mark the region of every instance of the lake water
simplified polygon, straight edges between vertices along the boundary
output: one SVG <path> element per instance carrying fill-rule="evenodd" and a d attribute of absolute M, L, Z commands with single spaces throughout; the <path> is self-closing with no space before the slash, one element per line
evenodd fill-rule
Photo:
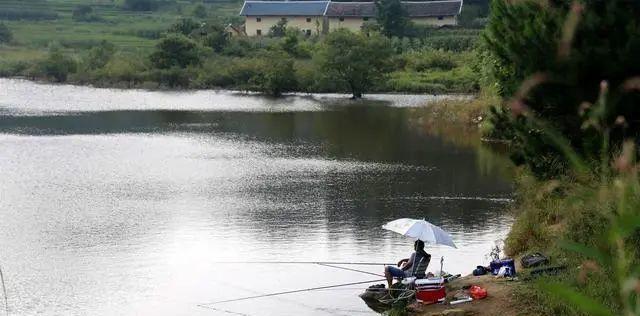
<path fill-rule="evenodd" d="M 429 102 L 447 97 L 379 95 L 354 103 L 339 95 L 293 96 L 281 99 L 214 91 L 172 92 L 129 91 L 40 84 L 0 78 L 0 264 L 4 272 L 10 311 L 14 315 L 376 315 L 357 296 L 368 284 L 212 305 L 198 305 L 226 299 L 319 286 L 380 279 L 370 275 L 310 264 L 264 264 L 236 263 L 250 261 L 297 261 L 394 262 L 411 254 L 412 241 L 381 229 L 383 223 L 401 217 L 425 218 L 451 232 L 459 249 L 429 246 L 433 259 L 428 271 L 439 270 L 439 257 L 444 256 L 444 271 L 469 274 L 476 265 L 488 262 L 485 256 L 497 240 L 504 237 L 512 221 L 507 209 L 512 187 L 499 168 L 488 168 L 476 148 L 455 145 L 432 134 L 420 123 Z M 355 269 L 382 273 L 382 266 L 346 266 Z"/>

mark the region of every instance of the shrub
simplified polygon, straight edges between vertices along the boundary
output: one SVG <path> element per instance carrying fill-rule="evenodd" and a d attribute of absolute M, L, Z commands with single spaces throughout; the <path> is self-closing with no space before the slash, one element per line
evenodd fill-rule
<path fill-rule="evenodd" d="M 158 43 L 154 52 L 150 56 L 150 60 L 155 68 L 166 69 L 177 67 L 184 68 L 190 65 L 195 65 L 200 63 L 199 51 L 196 43 L 190 39 L 180 34 L 173 34 L 164 38 Z"/>
<path fill-rule="evenodd" d="M 159 8 L 159 2 L 155 0 L 122 0 L 121 5 L 124 9 L 134 11 L 153 11 Z"/>
<path fill-rule="evenodd" d="M 45 76 L 53 79 L 59 82 L 65 82 L 70 74 L 76 71 L 77 67 L 77 64 L 75 60 L 63 52 L 61 47 L 57 45 L 52 45 L 50 48 L 49 53 L 46 59 L 40 63 L 40 67 L 41 73 Z"/>
<path fill-rule="evenodd" d="M 440 50 L 424 50 L 420 52 L 413 54 L 409 54 L 407 60 L 407 66 L 417 71 L 424 71 L 430 69 L 450 70 L 458 66 L 451 52 L 447 52 Z"/>
<path fill-rule="evenodd" d="M 280 96 L 283 92 L 296 90 L 296 80 L 293 59 L 288 56 L 285 52 L 277 51 L 266 52 L 261 58 L 260 65 L 257 73 L 249 81 L 256 86 L 258 90 L 269 94 L 273 96 Z"/>
<path fill-rule="evenodd" d="M 9 77 L 18 76 L 24 74 L 27 69 L 31 66 L 32 62 L 22 61 L 18 61 L 14 62 L 0 62 L 0 77 Z"/>
<path fill-rule="evenodd" d="M 72 13 L 72 18 L 74 21 L 83 22 L 89 22 L 98 21 L 101 19 L 95 14 L 94 13 L 93 8 L 89 5 L 79 5 L 74 8 L 74 9 Z"/>
<path fill-rule="evenodd" d="M 191 15 L 195 17 L 203 19 L 206 18 L 208 14 L 207 9 L 202 3 L 198 3 L 200 4 L 197 4 L 192 8 Z"/>
<path fill-rule="evenodd" d="M 163 86 L 171 88 L 185 88 L 189 87 L 190 83 L 191 73 L 187 69 L 174 66 L 168 69 L 153 69 L 150 74 L 151 78 Z"/>
<path fill-rule="evenodd" d="M 229 36 L 225 29 L 224 25 L 217 23 L 208 23 L 200 27 L 197 32 L 192 32 L 192 37 L 199 41 L 206 47 L 210 48 L 216 53 L 222 52 L 229 42 Z"/>
<path fill-rule="evenodd" d="M 145 77 L 143 73 L 145 71 L 145 67 L 138 56 L 120 54 L 116 54 L 100 69 L 95 73 L 100 80 L 112 83 L 123 82 L 127 83 L 127 86 L 131 86 L 135 83 L 145 81 Z"/>
<path fill-rule="evenodd" d="M 198 22 L 190 18 L 182 18 L 175 23 L 169 28 L 168 32 L 181 34 L 185 36 L 190 36 L 193 32 L 201 27 L 201 23 Z"/>
<path fill-rule="evenodd" d="M 13 34 L 9 28 L 3 23 L 0 23 L 0 44 L 10 43 L 13 39 Z"/>
<path fill-rule="evenodd" d="M 249 39 L 245 38 L 231 38 L 227 44 L 222 51 L 223 55 L 232 56 L 243 57 L 248 55 L 252 50 L 254 46 Z"/>
<path fill-rule="evenodd" d="M 82 65 L 87 70 L 95 70 L 104 67 L 111 59 L 114 55 L 116 51 L 115 46 L 111 43 L 103 40 L 100 44 L 92 48 L 87 54 L 83 60 Z"/>

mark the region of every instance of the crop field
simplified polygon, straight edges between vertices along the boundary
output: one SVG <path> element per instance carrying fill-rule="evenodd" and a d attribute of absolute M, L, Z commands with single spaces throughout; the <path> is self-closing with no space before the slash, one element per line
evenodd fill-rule
<path fill-rule="evenodd" d="M 20 58 L 19 54 L 23 54 L 26 60 L 38 55 L 38 51 L 45 51 L 51 42 L 59 42 L 67 51 L 76 52 L 90 47 L 105 39 L 125 51 L 148 51 L 155 43 L 160 34 L 179 18 L 191 16 L 197 1 L 175 1 L 161 6 L 157 11 L 147 12 L 126 11 L 117 5 L 117 1 L 106 0 L 0 0 L 0 22 L 6 24 L 12 32 L 14 40 L 10 45 L 0 45 L 0 60 Z M 203 3 L 207 10 L 207 19 L 232 19 L 238 13 L 242 3 L 238 1 L 207 1 Z M 74 9 L 80 5 L 90 5 L 97 20 L 89 22 L 75 21 L 72 17 Z"/>

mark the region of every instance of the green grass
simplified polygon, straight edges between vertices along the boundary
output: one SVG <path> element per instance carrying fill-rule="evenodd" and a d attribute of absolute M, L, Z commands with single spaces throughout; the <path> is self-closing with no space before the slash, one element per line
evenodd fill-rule
<path fill-rule="evenodd" d="M 0 3 L 0 12 L 8 10 L 21 10 L 55 12 L 58 18 L 54 20 L 43 21 L 31 20 L 3 20 L 0 16 L 0 21 L 8 25 L 14 35 L 14 42 L 9 46 L 0 47 L 0 60 L 17 60 L 16 52 L 21 52 L 27 60 L 47 49 L 48 45 L 52 42 L 59 42 L 66 48 L 76 52 L 90 47 L 103 40 L 111 42 L 121 50 L 136 52 L 140 51 L 147 52 L 155 45 L 156 39 L 144 35 L 146 34 L 162 32 L 178 19 L 189 15 L 193 4 L 188 1 L 179 1 L 174 5 L 163 7 L 154 12 L 134 12 L 123 10 L 115 5 L 112 0 L 50 0 L 46 1 L 30 0 L 5 0 Z M 227 19 L 237 15 L 242 3 L 238 1 L 225 2 L 205 3 L 209 14 L 209 18 L 218 19 L 223 18 Z M 73 21 L 72 16 L 73 9 L 79 4 L 89 4 L 93 7 L 94 13 L 102 19 L 97 22 L 79 22 Z"/>

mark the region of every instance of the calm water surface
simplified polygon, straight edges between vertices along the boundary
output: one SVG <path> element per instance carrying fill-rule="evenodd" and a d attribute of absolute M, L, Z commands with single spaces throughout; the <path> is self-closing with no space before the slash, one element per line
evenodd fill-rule
<path fill-rule="evenodd" d="M 510 181 L 491 168 L 484 168 L 475 149 L 458 147 L 426 132 L 420 123 L 421 106 L 441 97 L 382 95 L 358 102 L 345 101 L 340 95 L 297 96 L 275 99 L 224 92 L 168 92 L 128 91 L 34 84 L 24 81 L 0 79 L 0 254 L 12 315 L 373 315 L 357 296 L 366 285 L 214 305 L 212 310 L 197 305 L 214 301 L 302 288 L 370 280 L 377 277 L 315 265 L 220 263 L 235 261 L 344 261 L 395 262 L 411 253 L 411 241 L 380 229 L 383 223 L 401 217 L 425 218 L 451 232 L 460 248 L 428 247 L 434 258 L 428 270 L 439 270 L 438 258 L 445 256 L 444 271 L 467 274 L 478 264 L 487 263 L 485 256 L 497 239 L 503 238 L 512 220 L 505 210 L 511 195 Z M 381 273 L 382 266 L 348 266 L 358 269 Z"/>

